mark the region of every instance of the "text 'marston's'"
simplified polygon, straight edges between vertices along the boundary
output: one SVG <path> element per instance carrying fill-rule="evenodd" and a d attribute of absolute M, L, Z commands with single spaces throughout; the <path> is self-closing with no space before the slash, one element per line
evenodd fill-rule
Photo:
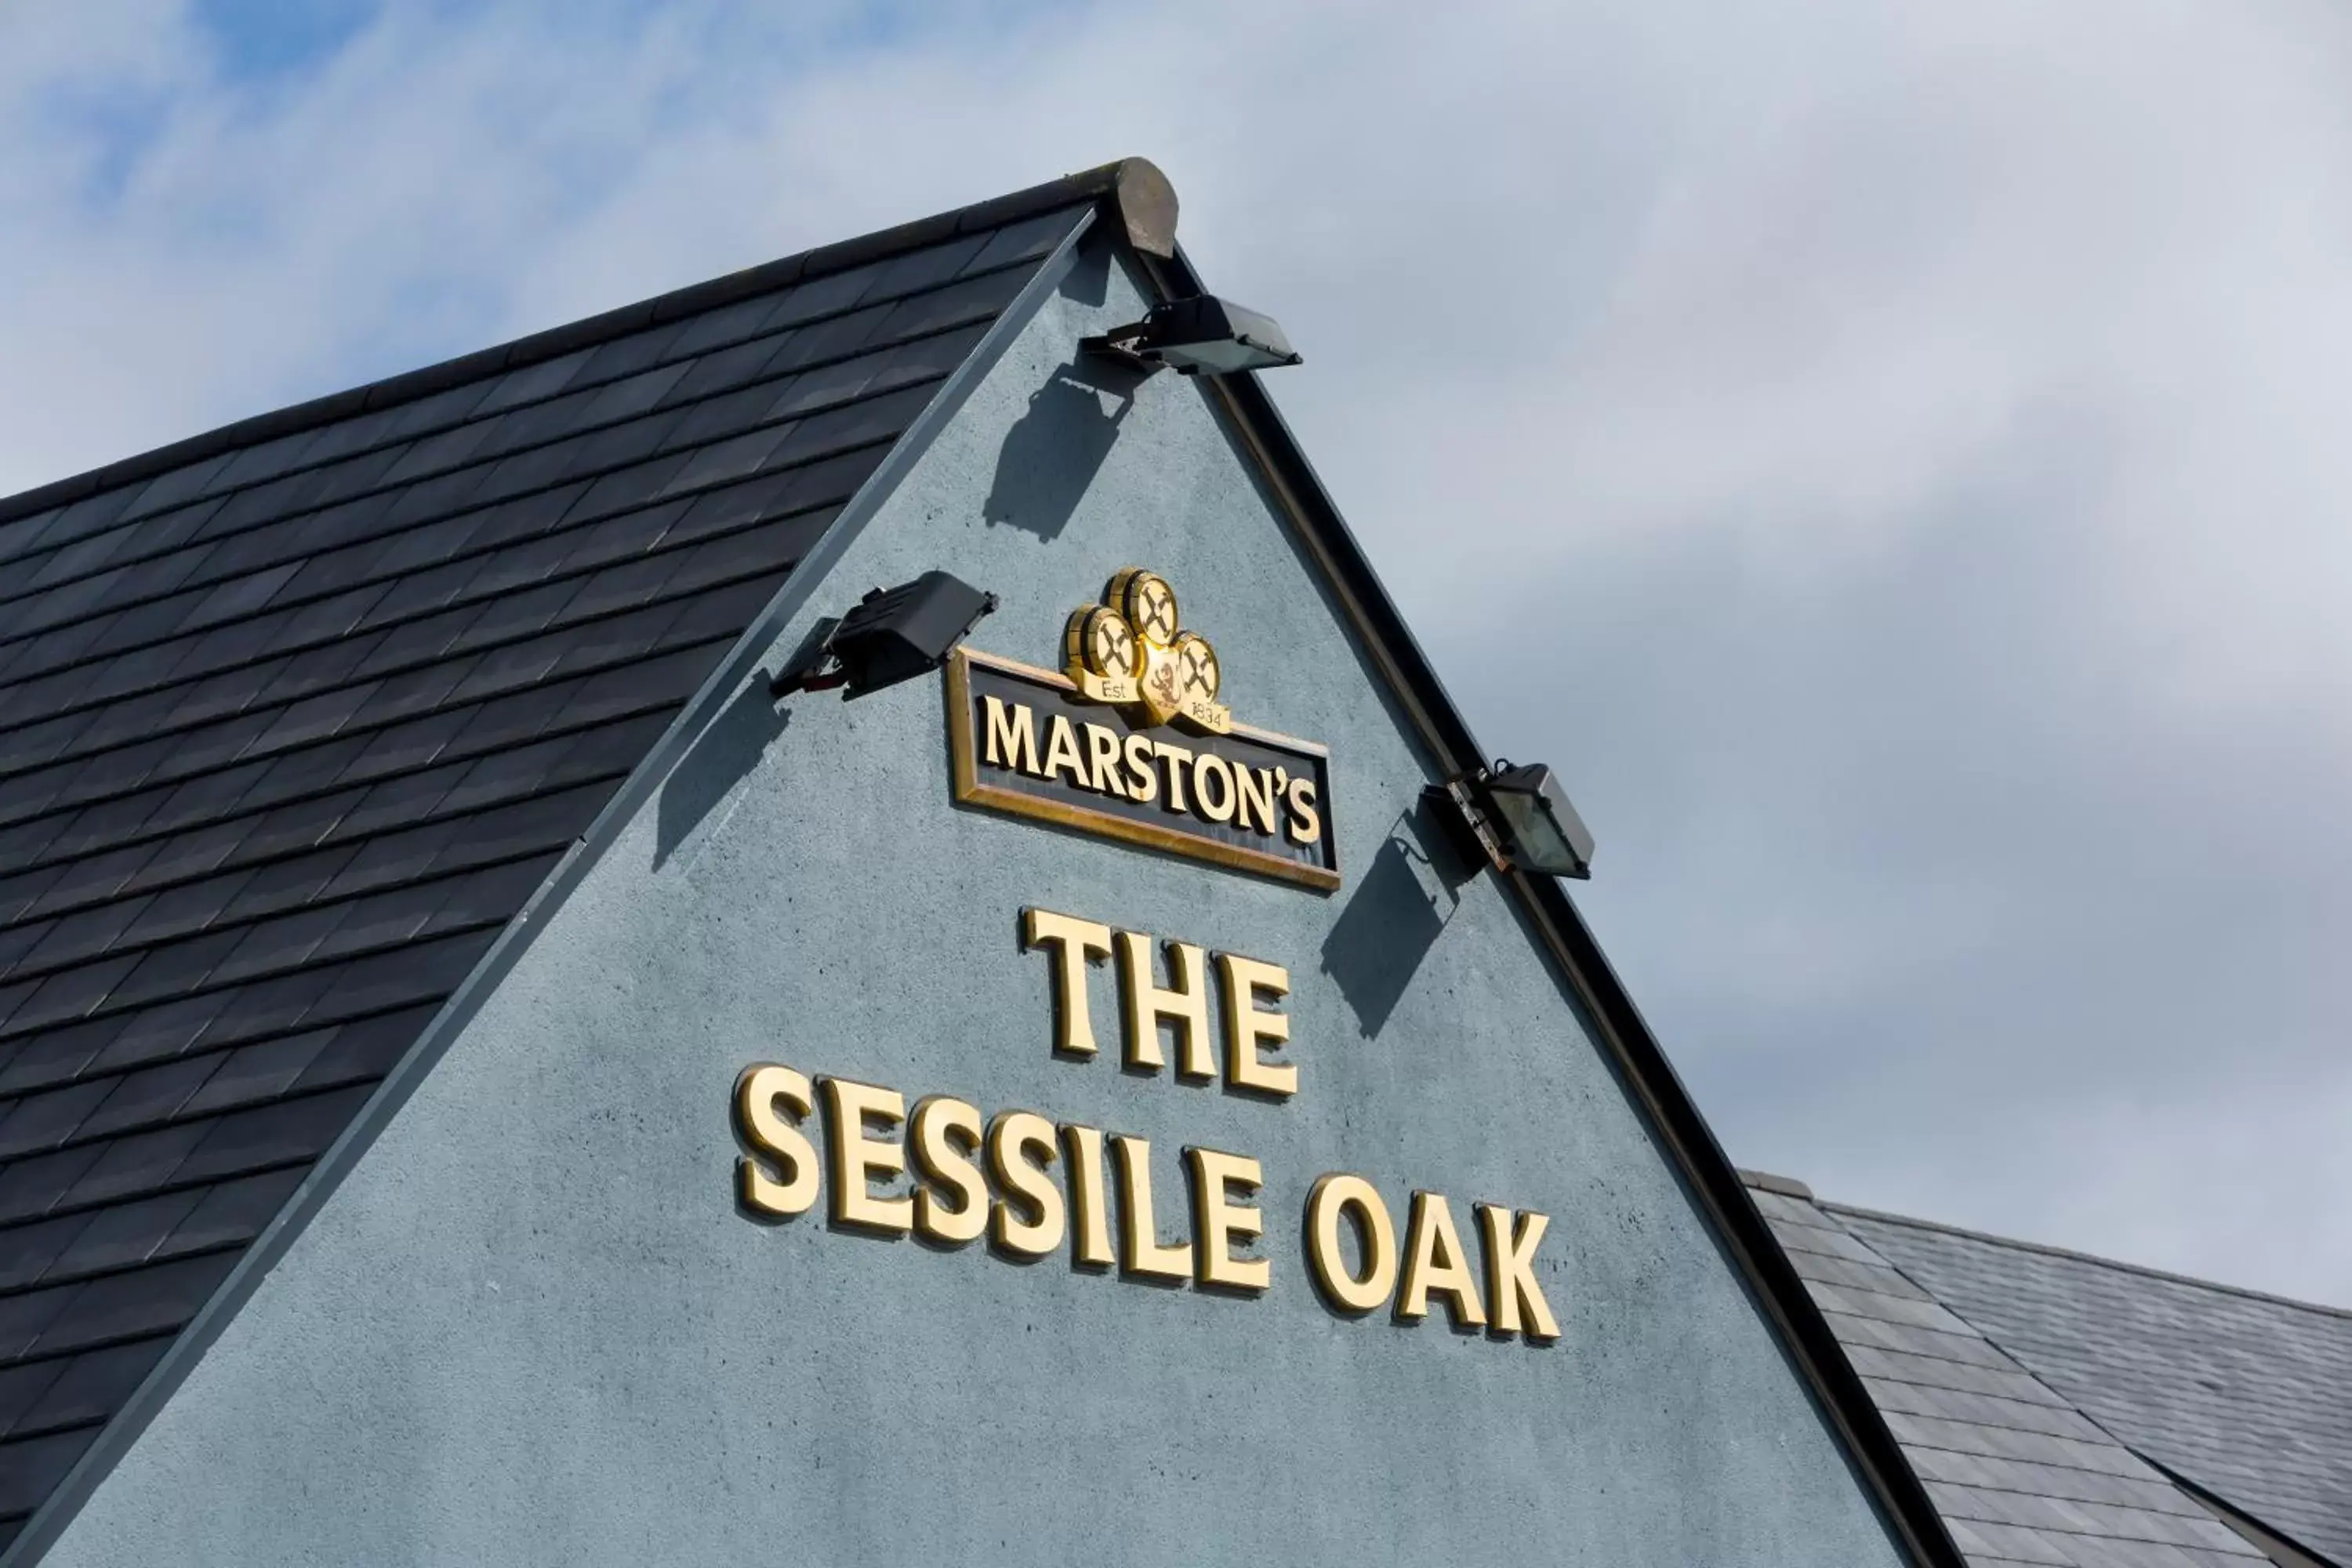
<path fill-rule="evenodd" d="M 1209 639 L 1180 626 L 1173 591 L 1157 574 L 1129 567 L 1113 577 L 1100 604 L 1081 606 L 1068 618 L 1059 673 L 969 649 L 951 655 L 947 678 L 955 797 L 959 802 L 1046 821 L 1328 892 L 1340 884 L 1330 816 L 1328 753 L 1322 746 L 1236 722 L 1219 697 L 1223 672 Z"/>

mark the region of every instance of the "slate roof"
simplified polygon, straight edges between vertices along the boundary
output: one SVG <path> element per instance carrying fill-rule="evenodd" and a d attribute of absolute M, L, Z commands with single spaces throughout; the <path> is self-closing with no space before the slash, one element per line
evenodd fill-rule
<path fill-rule="evenodd" d="M 2326 1560 L 2352 1564 L 2352 1313 L 1860 1209 L 1841 1209 L 1845 1226 L 2134 1450 L 2234 1510 Z"/>
<path fill-rule="evenodd" d="M 2318 1500 L 2305 1455 L 2332 1443 L 2341 1478 L 2344 1372 L 2352 1354 L 2352 1317 L 2079 1257 L 1817 1202 L 1800 1183 L 1749 1174 L 1750 1191 L 1971 1565 L 2030 1563 L 2102 1568 L 2244 1568 L 2271 1559 L 2168 1473 L 2174 1470 L 2236 1512 L 2343 1561 L 2305 1510 L 2286 1514 L 2266 1502 L 2284 1487 L 2306 1504 Z M 2231 1381 L 2179 1397 L 2210 1367 Z M 2339 1521 L 2352 1492 L 2322 1479 Z M 2234 1469 L 2209 1458 L 2201 1474 L 2174 1458 L 2230 1455 Z M 2322 1331 L 2276 1315 L 2303 1313 L 2333 1326 Z M 2262 1323 L 2219 1304 L 2258 1310 Z"/>
<path fill-rule="evenodd" d="M 0 1548 L 13 1540 L 400 1058 L 897 440 L 1104 188 L 1101 171 L 748 272 L 206 437 L 0 503 Z"/>

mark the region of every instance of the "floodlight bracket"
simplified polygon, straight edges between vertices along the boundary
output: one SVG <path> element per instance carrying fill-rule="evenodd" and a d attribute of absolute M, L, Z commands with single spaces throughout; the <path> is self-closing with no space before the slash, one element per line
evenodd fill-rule
<path fill-rule="evenodd" d="M 1081 338 L 1078 346 L 1082 352 L 1114 363 L 1139 377 L 1147 377 L 1170 366 L 1144 353 L 1140 347 L 1146 341 L 1147 321 L 1137 321 L 1109 330 L 1103 333 Z"/>
<path fill-rule="evenodd" d="M 1477 801 L 1475 783 L 1486 772 L 1483 768 L 1471 773 L 1425 787 L 1422 795 L 1454 850 L 1465 865 L 1475 868 L 1483 865 L 1500 874 L 1509 871 L 1510 862 L 1501 841 Z"/>
<path fill-rule="evenodd" d="M 941 571 L 932 571 L 896 588 L 874 588 L 843 616 L 819 621 L 769 685 L 772 696 L 846 687 L 845 698 L 855 698 L 939 668 L 976 624 L 999 606 L 1000 599 Z"/>
<path fill-rule="evenodd" d="M 1302 362 L 1278 324 L 1264 314 L 1212 295 L 1203 294 L 1155 303 L 1143 319 L 1080 339 L 1081 351 L 1109 359 L 1141 377 L 1168 367 L 1184 375 L 1218 375 L 1294 365 Z"/>

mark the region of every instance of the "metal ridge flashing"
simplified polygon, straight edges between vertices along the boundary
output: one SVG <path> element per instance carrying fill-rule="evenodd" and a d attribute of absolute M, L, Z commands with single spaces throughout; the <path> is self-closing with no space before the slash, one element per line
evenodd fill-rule
<path fill-rule="evenodd" d="M 834 565 L 1071 269 L 1095 222 L 1083 215 L 898 440 L 641 760 L 617 791 L 382 1079 L 369 1098 L 142 1382 L 0 1554 L 0 1568 L 25 1568 L 47 1552 L 457 1038 L 692 745 L 771 650 L 782 629 L 829 576 Z M 996 222 L 1005 215 L 1003 204 L 990 204 Z M 1049 211 L 1066 203 L 1045 202 L 1035 211 Z"/>
<path fill-rule="evenodd" d="M 397 404 L 616 338 L 646 327 L 1019 219 L 1093 202 L 1117 215 L 1131 244 L 1158 255 L 1172 249 L 1178 199 L 1165 175 L 1147 159 L 1127 158 L 991 199 L 757 265 L 475 352 L 244 419 L 0 499 L 0 523 L 77 500 L 195 461 Z"/>
<path fill-rule="evenodd" d="M 1810 1185 L 1797 1179 L 1740 1167 L 1736 1173 L 1746 1186 L 1784 1196 L 1811 1202 L 1816 1200 Z"/>

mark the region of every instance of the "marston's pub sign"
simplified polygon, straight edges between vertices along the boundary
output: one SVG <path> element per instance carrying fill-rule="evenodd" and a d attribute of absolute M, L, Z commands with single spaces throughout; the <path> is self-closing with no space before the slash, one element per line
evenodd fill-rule
<path fill-rule="evenodd" d="M 947 680 L 955 799 L 1192 857 L 1325 890 L 1340 885 L 1330 821 L 1328 751 L 1324 747 L 1235 722 L 1218 700 L 1223 673 L 1209 639 L 1181 626 L 1172 588 L 1155 574 L 1131 567 L 1113 577 L 1101 602 L 1074 611 L 1065 630 L 1062 674 L 961 647 L 950 658 Z"/>

